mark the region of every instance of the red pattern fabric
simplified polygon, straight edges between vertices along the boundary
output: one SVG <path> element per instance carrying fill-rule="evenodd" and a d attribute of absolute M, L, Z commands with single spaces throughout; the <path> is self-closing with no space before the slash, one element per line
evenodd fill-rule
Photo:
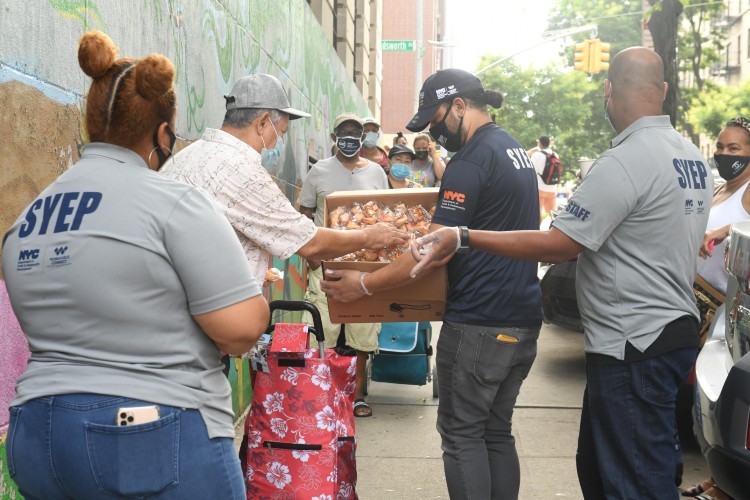
<path fill-rule="evenodd" d="M 309 346 L 309 330 L 308 325 L 302 324 L 296 324 L 278 323 L 274 325 L 273 335 L 270 352 L 280 354 L 303 353 Z"/>
<path fill-rule="evenodd" d="M 326 350 L 324 359 L 317 358 L 317 350 L 308 348 L 299 353 L 304 357 L 304 366 L 287 366 L 296 349 L 307 344 L 308 333 L 305 325 L 278 325 L 274 326 L 274 337 L 268 363 L 270 372 L 257 374 L 251 408 L 245 427 L 247 442 L 247 462 L 245 472 L 248 499 L 356 499 L 356 472 L 353 407 L 356 358 L 339 356 L 333 349 Z M 319 450 L 291 449 L 296 445 L 319 445 Z"/>

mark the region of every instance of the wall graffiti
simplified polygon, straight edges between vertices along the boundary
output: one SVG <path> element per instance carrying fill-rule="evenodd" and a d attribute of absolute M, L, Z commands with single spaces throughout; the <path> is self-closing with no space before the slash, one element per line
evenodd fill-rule
<path fill-rule="evenodd" d="M 137 57 L 152 52 L 164 53 L 175 62 L 179 112 L 176 128 L 182 144 L 198 139 L 207 127 L 220 127 L 224 112 L 224 99 L 235 80 L 252 72 L 267 72 L 279 77 L 288 93 L 292 106 L 312 113 L 312 118 L 293 121 L 278 165 L 268 169 L 288 198 L 294 203 L 308 168 L 308 156 L 322 158 L 330 155 L 330 125 L 336 115 L 346 111 L 370 115 L 366 104 L 304 0 L 149 0 L 123 2 L 116 0 L 49 0 L 45 2 L 10 2 L 3 5 L 0 28 L 0 104 L 4 110 L 0 117 L 0 157 L 5 162 L 0 172 L 0 234 L 4 232 L 33 198 L 80 157 L 80 150 L 87 140 L 82 120 L 87 81 L 77 64 L 76 41 L 84 31 L 97 28 L 108 33 L 118 45 L 121 55 Z M 304 295 L 305 262 L 296 256 L 286 261 L 274 260 L 273 265 L 285 271 L 285 281 L 271 285 L 266 291 L 267 298 L 301 299 Z M 8 476 L 4 453 L 7 413 L 0 412 L 0 498 L 20 498 Z M 233 367 L 235 415 L 240 415 L 249 398 L 247 372 L 241 364 Z M 4 364 L 0 369 L 3 380 L 16 379 Z M 4 397 L 0 404 L 6 410 L 8 399 Z"/>

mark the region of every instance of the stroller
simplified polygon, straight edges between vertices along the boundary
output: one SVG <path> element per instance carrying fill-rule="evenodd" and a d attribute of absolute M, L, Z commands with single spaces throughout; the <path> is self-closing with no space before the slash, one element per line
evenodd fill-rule
<path fill-rule="evenodd" d="M 366 395 L 368 391 L 369 381 L 373 381 L 422 386 L 428 382 L 432 381 L 432 397 L 438 397 L 439 393 L 438 389 L 436 368 L 432 367 L 431 358 L 433 351 L 431 344 L 432 329 L 430 322 L 401 322 L 399 323 L 382 323 L 382 328 L 378 338 L 379 346 L 378 353 L 373 355 L 368 361 Z"/>
<path fill-rule="evenodd" d="M 273 335 L 265 363 L 253 363 L 263 370 L 256 373 L 252 404 L 245 426 L 245 440 L 241 454 L 247 489 L 247 498 L 322 498 L 355 499 L 356 471 L 353 410 L 355 358 L 339 356 L 333 349 L 324 349 L 324 335 L 319 312 L 312 303 L 300 301 L 273 301 L 270 305 L 272 316 L 274 310 L 308 311 L 313 319 L 313 329 L 305 324 L 271 324 L 265 333 Z M 319 344 L 317 349 L 308 348 L 310 333 L 314 334 Z M 260 346 L 253 355 L 263 352 L 267 347 Z"/>

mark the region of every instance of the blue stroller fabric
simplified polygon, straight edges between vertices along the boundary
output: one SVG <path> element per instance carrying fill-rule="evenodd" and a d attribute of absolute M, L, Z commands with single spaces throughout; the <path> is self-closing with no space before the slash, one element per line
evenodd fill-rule
<path fill-rule="evenodd" d="M 383 323 L 381 332 L 379 336 L 379 352 L 373 357 L 371 379 L 373 381 L 413 385 L 423 385 L 427 383 L 430 367 L 429 361 L 431 334 L 431 327 L 429 322 L 418 323 L 410 322 L 408 323 Z"/>
<path fill-rule="evenodd" d="M 418 330 L 418 323 L 413 322 L 403 323 L 382 323 L 381 331 L 378 337 L 379 351 L 384 352 L 390 352 L 407 353 L 413 350 L 417 344 Z"/>

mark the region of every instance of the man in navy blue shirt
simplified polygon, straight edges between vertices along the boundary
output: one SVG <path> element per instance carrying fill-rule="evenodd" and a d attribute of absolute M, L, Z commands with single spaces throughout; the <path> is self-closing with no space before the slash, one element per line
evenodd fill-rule
<path fill-rule="evenodd" d="M 451 498 L 512 499 L 518 496 L 520 469 L 511 428 L 511 420 L 516 398 L 536 356 L 536 345 L 541 325 L 541 294 L 536 274 L 537 263 L 501 257 L 466 247 L 448 263 L 449 288 L 445 318 L 438 342 L 436 359 L 440 394 L 437 427 L 441 435 L 446 478 Z M 436 211 L 429 230 L 434 231 L 445 226 L 468 232 L 468 228 L 498 231 L 538 229 L 539 213 L 536 170 L 522 147 L 507 131 L 491 122 L 486 105 L 498 108 L 502 103 L 501 93 L 483 89 L 478 78 L 462 70 L 448 69 L 439 71 L 426 80 L 420 93 L 420 107 L 406 128 L 416 133 L 430 125 L 430 133 L 447 151 L 456 152 L 443 176 Z M 363 274 L 356 271 L 329 271 L 329 276 L 340 281 L 324 281 L 321 287 L 333 299 L 348 301 L 410 282 L 409 271 L 416 261 L 408 253 L 392 264 L 371 274 Z"/>
<path fill-rule="evenodd" d="M 706 160 L 698 149 L 675 130 L 662 110 L 667 89 L 662 58 L 649 48 L 633 47 L 621 51 L 613 58 L 604 86 L 605 112 L 616 134 L 611 147 L 599 157 L 549 231 L 467 231 L 458 235 L 449 227 L 417 239 L 411 250 L 421 262 L 411 273 L 418 276 L 420 268 L 447 261 L 460 246 L 532 261 L 562 262 L 577 257 L 577 296 L 583 322 L 587 383 L 583 398 L 576 464 L 584 499 L 623 498 L 678 499 L 674 476 L 679 455 L 675 453 L 675 402 L 678 390 L 693 366 L 699 342 L 697 310 L 692 285 L 696 273 L 697 255 L 708 220 L 713 184 Z"/>

